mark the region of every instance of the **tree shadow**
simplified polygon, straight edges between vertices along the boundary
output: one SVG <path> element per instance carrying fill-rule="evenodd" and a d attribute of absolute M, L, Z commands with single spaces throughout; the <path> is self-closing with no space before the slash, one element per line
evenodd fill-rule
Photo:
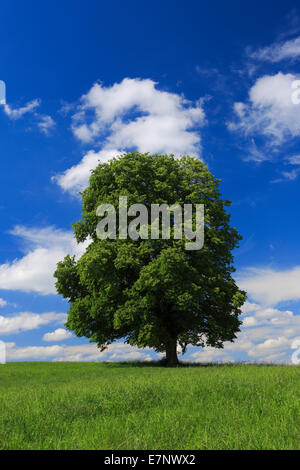
<path fill-rule="evenodd" d="M 196 362 L 181 361 L 175 366 L 167 366 L 163 358 L 162 360 L 156 361 L 129 361 L 111 362 L 106 364 L 110 367 L 120 367 L 124 368 L 141 367 L 147 368 L 152 367 L 157 367 L 163 369 L 173 369 L 196 368 L 200 368 L 211 367 L 216 368 L 241 367 L 239 366 L 256 367 L 258 366 L 263 367 L 268 367 L 281 366 L 285 364 L 266 363 L 244 362 L 206 362 L 208 363 L 200 362 L 202 363 Z"/>
<path fill-rule="evenodd" d="M 205 368 L 209 367 L 220 368 L 226 368 L 230 367 L 233 368 L 239 366 L 245 366 L 249 367 L 254 366 L 282 366 L 282 364 L 266 363 L 255 363 L 239 362 L 231 363 L 233 362 L 223 363 L 199 363 L 184 361 L 180 361 L 178 365 L 170 367 L 166 365 L 164 359 L 156 361 L 126 361 L 114 362 L 106 363 L 111 367 L 115 367 L 130 368 L 134 367 L 139 368 L 147 368 L 151 367 L 162 368 L 170 368 L 174 369 L 179 368 Z"/>

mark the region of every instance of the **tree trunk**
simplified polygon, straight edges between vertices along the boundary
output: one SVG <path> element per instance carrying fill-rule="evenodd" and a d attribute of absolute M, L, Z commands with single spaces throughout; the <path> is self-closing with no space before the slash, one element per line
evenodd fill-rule
<path fill-rule="evenodd" d="M 177 351 L 177 339 L 175 338 L 170 340 L 169 341 L 166 346 L 166 366 L 169 367 L 173 367 L 178 365 L 179 361 L 178 362 Z"/>

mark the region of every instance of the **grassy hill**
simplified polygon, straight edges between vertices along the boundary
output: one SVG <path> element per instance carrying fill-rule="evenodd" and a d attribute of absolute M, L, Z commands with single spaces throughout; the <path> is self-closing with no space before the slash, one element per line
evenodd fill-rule
<path fill-rule="evenodd" d="M 155 364 L 117 363 L 10 363 L 0 366 L 0 449 L 151 449 L 156 450 L 229 449 L 299 449 L 300 368 L 295 366 L 223 365 L 215 365 L 166 369 Z"/>

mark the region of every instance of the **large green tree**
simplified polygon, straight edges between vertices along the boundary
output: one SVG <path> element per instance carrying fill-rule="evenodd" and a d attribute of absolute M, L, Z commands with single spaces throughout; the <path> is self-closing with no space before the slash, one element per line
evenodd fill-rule
<path fill-rule="evenodd" d="M 116 339 L 124 339 L 127 343 L 141 347 L 149 347 L 166 354 L 166 365 L 177 365 L 177 346 L 181 346 L 183 353 L 188 345 L 222 348 L 225 341 L 234 341 L 241 324 L 238 317 L 241 312 L 240 308 L 245 300 L 245 293 L 238 288 L 232 276 L 234 269 L 232 252 L 241 238 L 236 229 L 230 226 L 230 215 L 225 211 L 231 202 L 222 198 L 218 187 L 220 180 L 215 179 L 203 162 L 188 156 L 177 159 L 172 155 L 152 155 L 133 152 L 114 159 L 107 163 L 100 163 L 91 175 L 89 185 L 82 193 L 82 217 L 73 227 L 77 241 L 82 242 L 89 238 L 91 242 L 82 257 L 78 260 L 70 256 L 59 262 L 55 274 L 57 291 L 69 300 L 70 306 L 66 327 L 78 336 L 84 336 L 97 343 L 102 350 Z M 100 219 L 96 214 L 97 206 L 107 203 L 112 204 L 118 211 L 119 195 L 128 196 L 128 206 L 142 202 L 150 211 L 150 204 L 204 204 L 205 211 L 204 246 L 199 250 L 186 251 L 186 239 L 149 239 L 99 239 L 95 231 Z"/>

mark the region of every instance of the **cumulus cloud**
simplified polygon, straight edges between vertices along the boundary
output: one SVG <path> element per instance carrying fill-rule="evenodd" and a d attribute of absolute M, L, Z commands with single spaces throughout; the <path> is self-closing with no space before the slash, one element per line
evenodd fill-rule
<path fill-rule="evenodd" d="M 5 307 L 7 305 L 7 301 L 3 300 L 5 299 L 0 298 L 0 308 Z"/>
<path fill-rule="evenodd" d="M 292 363 L 292 347 L 295 340 L 300 338 L 300 315 L 295 315 L 290 311 L 281 311 L 277 309 L 267 308 L 254 304 L 254 309 L 251 316 L 248 315 L 243 318 L 243 324 L 237 338 L 234 343 L 224 343 L 224 349 L 217 349 L 209 347 L 204 349 L 200 348 L 191 348 L 186 359 L 201 363 L 212 362 L 230 362 L 234 361 L 257 362 Z"/>
<path fill-rule="evenodd" d="M 243 320 L 243 327 L 249 327 L 261 325 L 283 325 L 289 322 L 293 316 L 293 312 L 289 310 L 283 311 L 270 307 L 265 308 L 261 307 L 250 316 L 246 316 Z"/>
<path fill-rule="evenodd" d="M 11 316 L 0 316 L 0 334 L 3 335 L 15 333 L 19 333 L 21 331 L 29 330 L 33 330 L 38 328 L 43 325 L 46 325 L 50 323 L 64 323 L 67 319 L 67 315 L 63 313 L 57 313 L 51 312 L 40 314 L 28 312 L 22 312 Z"/>
<path fill-rule="evenodd" d="M 82 96 L 80 107 L 73 116 L 72 128 L 75 136 L 84 143 L 91 143 L 102 146 L 100 152 L 88 152 L 79 164 L 53 179 L 66 191 L 77 192 L 87 186 L 90 170 L 96 166 L 99 160 L 106 161 L 113 157 L 130 150 L 154 153 L 171 153 L 178 155 L 189 154 L 195 156 L 199 156 L 201 152 L 201 142 L 198 130 L 205 122 L 205 116 L 202 105 L 202 100 L 198 100 L 194 105 L 181 95 L 156 89 L 156 83 L 149 79 L 132 79 L 126 78 L 120 83 L 116 83 L 110 87 L 105 87 L 98 83 L 94 84 L 87 94 Z"/>
<path fill-rule="evenodd" d="M 192 352 L 185 358 L 183 358 L 183 362 L 187 362 L 204 363 L 204 364 L 209 363 L 233 363 L 234 360 L 230 353 L 224 352 L 224 350 L 215 349 L 210 347 L 206 347 L 208 348 L 202 349 L 197 348 L 196 352 Z"/>
<path fill-rule="evenodd" d="M 15 120 L 19 119 L 24 115 L 28 113 L 32 113 L 40 104 L 40 100 L 36 99 L 29 102 L 25 105 L 22 107 L 17 108 L 13 108 L 9 105 L 8 104 L 4 104 L 4 110 L 7 116 L 11 119 Z"/>
<path fill-rule="evenodd" d="M 72 337 L 72 333 L 71 332 L 66 330 L 63 328 L 58 328 L 53 332 L 49 332 L 45 334 L 44 333 L 43 340 L 46 341 L 50 342 L 55 341 L 61 341 L 69 338 Z"/>
<path fill-rule="evenodd" d="M 246 290 L 253 300 L 264 305 L 272 306 L 283 301 L 296 300 L 300 300 L 300 266 L 297 266 L 291 269 L 282 271 L 266 268 L 249 268 L 244 270 L 238 277 L 238 283 L 241 288 Z"/>
<path fill-rule="evenodd" d="M 24 253 L 23 257 L 14 260 L 0 265 L 0 289 L 9 290 L 17 290 L 27 292 L 36 292 L 43 295 L 56 293 L 53 276 L 57 262 L 63 259 L 66 254 L 70 254 L 79 257 L 83 254 L 89 242 L 88 241 L 81 244 L 77 244 L 72 232 L 60 230 L 53 227 L 39 228 L 27 228 L 23 226 L 16 226 L 11 232 L 12 235 L 21 238 L 23 244 L 22 248 Z"/>
<path fill-rule="evenodd" d="M 94 362 L 101 361 L 141 360 L 142 361 L 147 361 L 151 360 L 150 349 L 139 349 L 123 343 L 114 343 L 108 346 L 106 350 L 102 352 L 99 350 L 95 344 L 91 344 L 72 346 L 59 345 L 47 346 L 35 346 L 19 347 L 14 343 L 6 343 L 7 360 L 27 360 L 31 359 L 46 360 L 51 360 L 56 362 L 65 361 L 70 361 L 74 362 L 81 361 L 90 361 Z M 154 355 L 152 353 L 153 357 L 160 358 L 160 354 Z"/>
<path fill-rule="evenodd" d="M 121 153 L 117 150 L 111 149 L 97 152 L 91 150 L 85 155 L 79 164 L 75 165 L 63 173 L 52 178 L 53 181 L 57 182 L 64 191 L 69 191 L 73 194 L 75 194 L 82 190 L 87 186 L 89 179 L 92 168 L 93 169 L 97 166 L 99 162 L 103 163 L 108 161 Z"/>
<path fill-rule="evenodd" d="M 242 329 L 234 343 L 225 342 L 224 349 L 189 347 L 186 355 L 182 356 L 182 360 L 204 363 L 211 362 L 233 362 L 237 361 L 254 362 L 260 362 L 291 363 L 291 359 L 295 342 L 300 340 L 300 315 L 294 315 L 292 311 L 265 307 L 258 304 L 247 302 L 243 316 L 244 323 Z M 6 343 L 7 355 L 7 360 L 31 360 L 74 361 L 120 361 L 133 360 L 148 361 L 152 359 L 160 359 L 163 354 L 157 354 L 148 348 L 140 349 L 120 342 L 116 342 L 108 346 L 107 350 L 101 352 L 95 344 L 90 344 L 70 346 L 63 345 L 18 347 L 15 343 Z M 61 337 L 57 332 L 64 329 L 59 328 L 54 332 L 57 336 L 55 341 L 59 341 Z M 251 322 L 244 320 L 252 318 Z"/>
<path fill-rule="evenodd" d="M 300 339 L 300 315 L 290 310 L 284 310 L 273 307 L 276 303 L 289 300 L 296 300 L 300 298 L 299 282 L 300 278 L 300 268 L 297 267 L 288 271 L 276 271 L 268 269 L 255 269 L 247 270 L 246 275 L 238 280 L 239 286 L 248 291 L 248 293 L 256 302 L 248 301 L 243 305 L 241 319 L 243 323 L 234 343 L 224 342 L 224 349 L 206 348 L 188 348 L 188 354 L 183 359 L 200 363 L 215 362 L 233 362 L 231 361 L 288 363 L 292 363 L 293 344 Z"/>
<path fill-rule="evenodd" d="M 249 51 L 249 56 L 254 59 L 274 63 L 289 59 L 290 60 L 294 60 L 299 59 L 300 55 L 300 36 L 289 40 L 277 42 L 274 43 L 269 46 L 261 48 L 255 51 Z"/>
<path fill-rule="evenodd" d="M 267 143 L 269 152 L 275 149 L 289 139 L 300 136 L 300 106 L 292 103 L 292 83 L 297 77 L 293 74 L 284 74 L 280 72 L 275 75 L 266 75 L 258 79 L 249 91 L 249 98 L 247 102 L 238 102 L 234 103 L 235 120 L 228 123 L 228 128 L 232 131 L 237 131 L 252 138 L 255 136 L 261 136 L 265 138 Z M 269 159 L 271 155 L 266 155 L 265 159 Z M 253 159 L 257 160 L 257 156 L 253 155 Z M 259 159 L 262 160 L 262 154 Z"/>

